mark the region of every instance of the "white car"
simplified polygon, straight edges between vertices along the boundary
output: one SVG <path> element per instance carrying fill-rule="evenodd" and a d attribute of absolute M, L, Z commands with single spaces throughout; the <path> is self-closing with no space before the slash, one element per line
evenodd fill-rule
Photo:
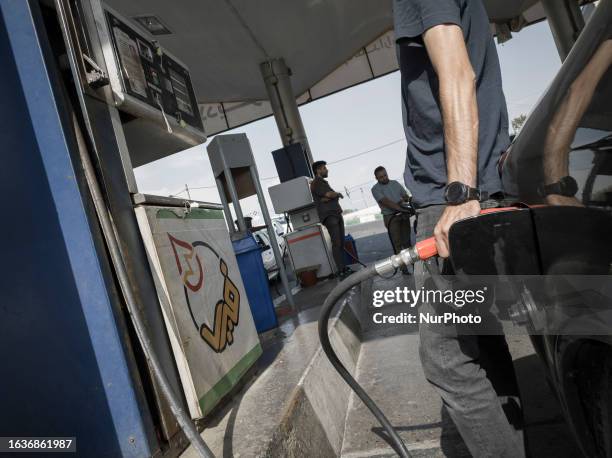
<path fill-rule="evenodd" d="M 281 217 L 279 218 L 275 218 L 271 221 L 275 229 L 276 234 L 280 236 L 283 236 L 287 234 L 288 230 L 288 224 L 285 218 Z"/>
<path fill-rule="evenodd" d="M 275 279 L 278 274 L 278 268 L 267 230 L 268 229 L 262 229 L 252 233 L 261 249 L 263 263 L 268 275 L 269 280 Z M 286 241 L 283 235 L 279 235 L 275 225 L 276 237 L 281 255 L 285 254 Z"/>

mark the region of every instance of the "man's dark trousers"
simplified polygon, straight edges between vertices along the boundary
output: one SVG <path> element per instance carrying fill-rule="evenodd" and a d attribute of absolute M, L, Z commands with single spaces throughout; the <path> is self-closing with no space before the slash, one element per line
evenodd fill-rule
<path fill-rule="evenodd" d="M 324 219 L 323 224 L 326 228 L 331 238 L 333 256 L 338 272 L 340 272 L 345 268 L 343 248 L 345 234 L 344 221 L 342 215 L 329 215 Z"/>
<path fill-rule="evenodd" d="M 398 213 L 400 214 L 383 215 L 383 220 L 386 228 L 387 228 L 393 247 L 394 253 L 396 254 L 405 249 L 411 246 L 411 229 L 410 218 L 408 214 Z"/>
<path fill-rule="evenodd" d="M 419 327 L 420 337 L 420 358 L 426 378 L 436 389 L 468 448 L 474 457 L 498 457 L 519 458 L 524 457 L 522 422 L 517 385 L 511 356 L 503 335 L 478 335 L 467 330 L 449 326 L 442 331 L 438 325 L 421 323 Z M 417 242 L 430 237 L 444 209 L 445 205 L 433 205 L 417 210 Z M 430 288 L 431 276 L 423 262 L 418 262 L 414 269 L 415 289 Z M 418 311 L 423 314 L 438 315 L 452 311 L 449 305 L 443 304 L 422 303 Z M 433 259 L 428 262 L 431 268 L 446 273 L 446 261 Z"/>

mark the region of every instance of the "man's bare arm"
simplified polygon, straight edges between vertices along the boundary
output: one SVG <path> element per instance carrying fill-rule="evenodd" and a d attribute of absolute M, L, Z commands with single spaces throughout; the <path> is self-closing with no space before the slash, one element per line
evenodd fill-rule
<path fill-rule="evenodd" d="M 392 210 L 398 211 L 402 211 L 402 207 L 397 203 L 394 202 L 390 199 L 386 197 L 383 197 L 378 203 L 383 206 Z"/>
<path fill-rule="evenodd" d="M 338 198 L 342 198 L 342 194 L 334 191 L 329 191 L 325 193 L 325 198 L 330 199 L 330 200 Z"/>
<path fill-rule="evenodd" d="M 572 142 L 581 121 L 592 100 L 595 90 L 601 79 L 612 64 L 612 40 L 608 39 L 601 44 L 578 76 L 570 86 L 565 96 L 548 127 L 547 135 L 544 147 L 543 164 L 545 184 L 555 183 L 565 176 L 569 175 L 569 156 Z M 552 194 L 546 197 L 547 203 L 553 205 L 582 205 L 575 196 L 570 197 Z"/>
<path fill-rule="evenodd" d="M 477 171 L 478 119 L 478 109 L 476 101 L 475 75 L 466 48 L 461 28 L 453 24 L 444 24 L 428 29 L 423 36 L 424 42 L 432 64 L 438 76 L 439 84 L 439 95 L 443 119 L 447 173 L 449 182 L 460 181 L 475 188 Z"/>
<path fill-rule="evenodd" d="M 439 94 L 444 131 L 446 162 L 448 182 L 459 181 L 476 188 L 478 144 L 478 108 L 476 98 L 475 74 L 469 58 L 461 28 L 453 24 L 443 24 L 428 29 L 423 35 L 424 43 L 439 81 Z M 439 256 L 448 257 L 448 232 L 454 221 L 479 214 L 480 206 L 477 201 L 469 201 L 463 204 L 447 207 L 434 230 Z"/>
<path fill-rule="evenodd" d="M 321 191 L 319 186 L 314 186 L 314 182 L 312 185 L 311 183 L 311 192 L 313 196 L 318 196 L 323 202 L 327 202 L 334 199 L 343 197 L 341 193 L 338 193 L 334 191 L 330 191 L 324 192 Z"/>

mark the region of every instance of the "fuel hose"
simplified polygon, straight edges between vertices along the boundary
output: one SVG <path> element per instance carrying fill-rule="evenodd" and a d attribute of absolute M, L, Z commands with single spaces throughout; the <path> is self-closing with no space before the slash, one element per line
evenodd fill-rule
<path fill-rule="evenodd" d="M 377 419 L 390 437 L 390 441 L 396 452 L 403 458 L 411 457 L 405 444 L 398 433 L 378 406 L 355 379 L 339 359 L 332 346 L 329 337 L 329 321 L 334 307 L 341 297 L 354 286 L 377 275 L 382 276 L 392 273 L 395 269 L 421 261 L 425 261 L 437 256 L 437 249 L 434 237 L 430 237 L 388 258 L 384 259 L 362 269 L 351 275 L 334 287 L 325 300 L 321 309 L 318 324 L 318 331 L 321 345 L 324 352 L 332 365 L 349 386 Z M 515 210 L 515 207 L 483 209 L 480 215 L 502 211 Z"/>
<path fill-rule="evenodd" d="M 413 247 L 404 250 L 398 254 L 360 270 L 346 278 L 335 287 L 326 298 L 322 307 L 318 323 L 318 329 L 321 345 L 331 364 L 377 419 L 389 435 L 396 450 L 401 457 L 411 457 L 410 453 L 397 432 L 381 410 L 354 378 L 342 363 L 333 349 L 329 338 L 328 327 L 330 317 L 334 306 L 344 294 L 354 286 L 376 275 L 384 275 L 394 271 L 397 267 L 433 256 L 437 253 L 434 239 L 432 238 L 419 243 Z"/>

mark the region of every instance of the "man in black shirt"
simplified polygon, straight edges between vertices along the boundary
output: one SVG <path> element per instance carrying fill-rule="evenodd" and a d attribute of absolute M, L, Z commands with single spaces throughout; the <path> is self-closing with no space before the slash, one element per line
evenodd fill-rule
<path fill-rule="evenodd" d="M 332 248 L 334 260 L 337 267 L 339 277 L 342 278 L 353 272 L 350 268 L 346 267 L 344 261 L 343 247 L 345 235 L 344 222 L 342 215 L 342 210 L 338 200 L 344 198 L 342 194 L 334 191 L 325 179 L 329 176 L 325 161 L 317 161 L 312 164 L 312 167 L 315 177 L 311 184 L 311 192 L 317 208 L 319 219 L 328 231 L 332 242 Z"/>
<path fill-rule="evenodd" d="M 402 108 L 407 145 L 405 185 L 413 193 L 413 203 L 417 210 L 417 242 L 434 235 L 440 259 L 415 265 L 415 285 L 417 290 L 427 284 L 435 271 L 450 273 L 448 235 L 451 225 L 458 220 L 477 215 L 483 207 L 496 205 L 485 196 L 500 196 L 502 188 L 495 164 L 508 145 L 508 117 L 502 86 L 500 66 L 486 11 L 481 0 L 393 0 L 393 16 L 401 78 Z M 510 355 L 503 335 L 483 336 L 462 334 L 455 328 L 442 332 L 433 325 L 420 323 L 420 355 L 425 375 L 441 396 L 445 406 L 473 456 L 522 457 L 524 452 L 520 430 L 520 409 L 516 409 L 518 392 Z M 421 314 L 438 315 L 453 310 L 450 304 L 422 303 Z M 504 415 L 514 409 L 517 419 Z"/>

